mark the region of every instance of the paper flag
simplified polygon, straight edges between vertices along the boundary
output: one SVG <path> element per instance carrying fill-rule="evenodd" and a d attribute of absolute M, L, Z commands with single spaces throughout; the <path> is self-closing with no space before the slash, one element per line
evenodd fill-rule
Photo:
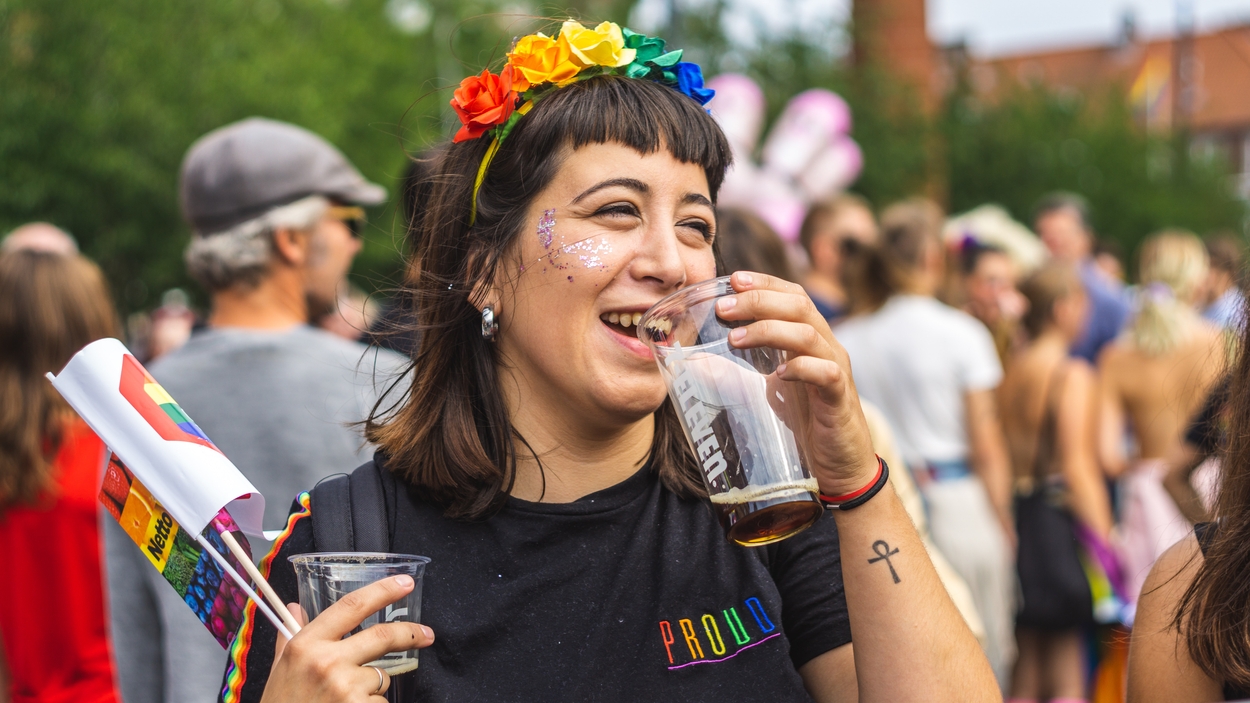
<path fill-rule="evenodd" d="M 156 498 L 174 521 L 192 535 L 202 533 L 224 507 L 245 533 L 262 537 L 263 497 L 116 338 L 96 341 L 79 351 L 58 375 L 47 375 L 57 390 L 147 490 Z"/>
<path fill-rule="evenodd" d="M 194 537 L 185 531 L 115 455 L 111 453 L 98 499 L 144 554 L 224 648 L 228 648 L 239 628 L 248 596 L 244 590 L 226 575 L 223 568 Z M 219 533 L 229 530 L 250 556 L 248 542 L 228 512 L 223 508 L 200 534 L 241 573 L 244 567 L 230 553 Z"/>

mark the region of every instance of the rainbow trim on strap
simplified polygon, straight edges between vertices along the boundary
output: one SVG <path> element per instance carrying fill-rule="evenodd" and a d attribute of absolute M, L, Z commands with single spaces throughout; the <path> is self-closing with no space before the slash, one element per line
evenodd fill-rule
<path fill-rule="evenodd" d="M 555 37 L 549 37 L 541 32 L 516 39 L 507 55 L 507 62 L 498 75 L 487 70 L 463 80 L 450 101 L 462 124 L 452 141 L 458 143 L 491 134 L 492 142 L 482 161 L 474 184 L 471 207 L 470 226 L 475 222 L 477 195 L 489 164 L 511 130 L 536 102 L 560 87 L 598 75 L 615 75 L 654 81 L 671 87 L 705 106 L 715 92 L 704 87 L 702 72 L 697 64 L 681 61 L 682 50 L 667 50 L 663 39 L 637 33 L 611 22 L 603 22 L 591 29 L 573 20 L 567 20 Z"/>
<path fill-rule="evenodd" d="M 221 699 L 223 703 L 239 703 L 242 699 L 242 690 L 248 674 L 247 670 L 248 656 L 251 650 L 256 620 L 256 604 L 249 599 L 245 608 L 243 620 L 228 653 L 228 664 Z M 310 492 L 303 492 L 297 497 L 301 510 L 290 515 L 286 526 L 260 564 L 259 568 L 263 577 L 269 579 L 272 564 L 299 521 L 311 515 Z"/>

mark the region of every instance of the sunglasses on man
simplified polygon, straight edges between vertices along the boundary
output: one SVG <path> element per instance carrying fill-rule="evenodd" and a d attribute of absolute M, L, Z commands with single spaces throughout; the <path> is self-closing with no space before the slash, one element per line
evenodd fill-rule
<path fill-rule="evenodd" d="M 328 216 L 344 223 L 348 228 L 351 234 L 355 238 L 361 238 L 363 234 L 364 228 L 367 222 L 365 210 L 363 208 L 355 206 L 331 206 L 327 212 Z"/>

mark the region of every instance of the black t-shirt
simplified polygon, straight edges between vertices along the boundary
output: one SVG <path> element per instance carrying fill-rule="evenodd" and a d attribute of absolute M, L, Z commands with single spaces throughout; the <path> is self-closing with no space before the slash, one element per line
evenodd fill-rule
<path fill-rule="evenodd" d="M 1231 377 L 1225 377 L 1219 381 L 1210 393 L 1202 409 L 1191 420 L 1185 435 L 1185 441 L 1194 446 L 1205 456 L 1214 455 L 1225 446 L 1227 435 L 1227 421 L 1226 412 L 1231 386 Z"/>
<path fill-rule="evenodd" d="M 637 701 L 810 700 L 796 670 L 811 659 L 851 641 L 835 523 L 827 514 L 806 532 L 769 547 L 750 549 L 727 543 L 708 503 L 680 499 L 664 488 L 648 467 L 621 483 L 568 504 L 534 503 L 511 498 L 500 513 L 480 522 L 454 521 L 441 516 L 441 508 L 401 487 L 399 496 L 388 494 L 392 551 L 430 556 L 423 584 L 422 620 L 436 632 L 435 644 L 420 653 L 420 669 L 396 678 L 409 701 Z M 259 702 L 271 666 L 276 630 L 252 605 L 231 649 L 222 696 L 223 703 Z M 316 551 L 307 493 L 298 498 L 284 534 L 261 565 L 271 584 L 286 603 L 298 600 L 294 573 L 287 556 Z"/>

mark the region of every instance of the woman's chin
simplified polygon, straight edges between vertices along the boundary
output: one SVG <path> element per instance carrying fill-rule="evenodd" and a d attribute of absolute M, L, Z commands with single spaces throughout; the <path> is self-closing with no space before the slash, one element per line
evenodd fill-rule
<path fill-rule="evenodd" d="M 621 418 L 622 424 L 632 424 L 654 413 L 667 399 L 667 394 L 662 381 L 657 373 L 654 378 L 636 378 L 634 383 L 620 384 L 610 390 L 605 390 L 599 397 L 601 403 L 609 409 L 612 414 Z"/>

